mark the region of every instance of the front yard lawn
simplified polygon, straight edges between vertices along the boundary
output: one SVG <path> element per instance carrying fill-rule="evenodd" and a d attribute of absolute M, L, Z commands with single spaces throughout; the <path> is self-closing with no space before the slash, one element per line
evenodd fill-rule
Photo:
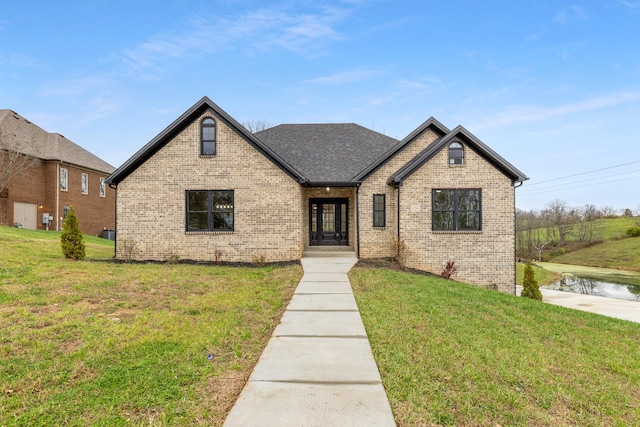
<path fill-rule="evenodd" d="M 356 267 L 349 273 L 356 298 L 397 423 L 401 426 L 424 426 L 439 425 L 474 426 L 522 425 L 533 426 L 569 426 L 636 425 L 640 417 L 640 324 L 568 309 L 438 278 L 381 269 Z"/>
<path fill-rule="evenodd" d="M 0 226 L 0 426 L 119 425 L 221 425 L 278 322 L 302 274 L 301 266 L 251 268 L 174 264 L 119 264 L 97 260 L 110 258 L 113 253 L 113 242 L 85 236 L 89 261 L 74 262 L 63 259 L 59 243 L 59 233 L 30 231 Z"/>

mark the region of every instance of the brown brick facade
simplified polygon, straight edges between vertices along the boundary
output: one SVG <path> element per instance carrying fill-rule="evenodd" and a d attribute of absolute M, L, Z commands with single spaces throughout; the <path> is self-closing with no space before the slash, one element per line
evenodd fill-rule
<path fill-rule="evenodd" d="M 511 293 L 515 292 L 515 247 L 514 190 L 509 179 L 468 147 L 465 151 L 465 163 L 461 166 L 449 166 L 448 153 L 445 148 L 405 181 L 400 188 L 401 209 L 400 236 L 408 245 L 406 266 L 439 274 L 448 260 L 454 260 L 459 268 L 455 280 L 492 288 Z M 482 230 L 469 232 L 432 232 L 432 189 L 452 189 L 481 189 L 482 205 Z"/>
<path fill-rule="evenodd" d="M 286 162 L 222 110 L 205 97 L 108 178 L 117 185 L 117 231 L 116 256 L 121 259 L 166 260 L 173 258 L 203 261 L 216 261 L 216 252 L 220 252 L 220 261 L 249 262 L 260 256 L 267 262 L 298 260 L 310 243 L 310 200 L 329 200 L 337 206 L 346 199 L 348 208 L 348 243 L 362 259 L 397 256 L 395 243 L 399 240 L 405 243 L 404 260 L 407 267 L 440 274 L 449 259 L 458 265 L 457 280 L 511 293 L 515 291 L 514 228 L 515 199 L 514 183 L 526 180 L 526 176 L 498 156 L 463 128 L 449 130 L 431 118 L 404 140 L 362 170 L 357 170 L 345 180 L 333 179 L 310 181 L 302 172 Z M 473 232 L 432 231 L 432 193 L 433 189 L 479 189 L 481 193 L 481 229 Z M 190 232 L 186 230 L 187 206 L 186 193 L 190 190 L 232 190 L 234 197 L 234 230 L 223 232 Z M 284 127 L 282 138 L 296 137 L 288 149 L 306 156 L 311 148 L 318 150 L 326 133 L 300 136 L 300 127 Z M 216 120 L 216 154 L 200 156 L 201 123 L 206 116 Z M 385 195 L 385 226 L 374 226 L 374 195 Z M 455 140 L 464 146 L 464 162 L 460 165 L 450 165 L 448 145 Z M 302 160 L 295 165 L 310 171 L 319 157 L 310 162 Z M 360 155 L 355 141 L 347 140 L 350 155 Z M 374 135 L 364 142 L 374 141 L 380 136 Z M 338 171 L 351 171 L 347 165 Z"/>
<path fill-rule="evenodd" d="M 267 262 L 300 259 L 303 247 L 301 220 L 303 203 L 301 187 L 287 175 L 210 111 L 191 124 L 118 185 L 117 213 L 117 258 L 127 258 L 126 245 L 135 245 L 134 258 L 145 260 L 165 260 L 173 256 L 183 259 L 206 261 L 215 261 L 215 250 L 221 250 L 221 261 L 238 262 L 251 262 L 254 257 L 264 256 Z M 234 190 L 234 232 L 186 232 L 186 217 L 185 194 L 186 190 Z M 215 156 L 200 156 L 200 121 L 205 117 L 215 117 L 217 128 Z"/>
<path fill-rule="evenodd" d="M 51 160 L 38 160 L 37 162 L 13 178 L 4 193 L 6 197 L 0 198 L 0 224 L 13 226 L 17 222 L 14 218 L 14 206 L 15 202 L 37 205 L 36 228 L 42 230 L 47 229 L 42 220 L 42 213 L 49 213 L 54 219 L 49 225 L 49 230 L 61 230 L 64 206 L 72 205 L 76 211 L 82 233 L 90 235 L 100 236 L 104 228 L 115 229 L 115 191 L 105 185 L 105 197 L 100 197 L 100 178 L 106 179 L 109 174 L 98 172 L 72 165 Z M 67 168 L 68 182 L 67 191 L 59 191 L 59 168 Z M 81 177 L 83 173 L 87 174 L 88 180 L 87 194 L 81 194 Z"/>

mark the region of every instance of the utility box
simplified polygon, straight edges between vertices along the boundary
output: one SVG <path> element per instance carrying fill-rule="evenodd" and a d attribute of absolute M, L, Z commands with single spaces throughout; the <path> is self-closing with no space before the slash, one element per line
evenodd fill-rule
<path fill-rule="evenodd" d="M 110 230 L 104 229 L 102 232 L 102 236 L 100 237 L 107 239 L 114 241 L 115 241 L 115 230 Z"/>

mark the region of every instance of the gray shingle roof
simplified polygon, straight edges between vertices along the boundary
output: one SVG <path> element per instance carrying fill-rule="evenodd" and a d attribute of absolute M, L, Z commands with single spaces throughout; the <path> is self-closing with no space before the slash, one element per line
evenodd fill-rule
<path fill-rule="evenodd" d="M 345 124 L 284 124 L 256 133 L 256 137 L 304 175 L 308 179 L 310 184 L 317 183 L 348 183 L 359 173 L 372 164 L 397 144 L 398 140 L 352 123 Z"/>
<path fill-rule="evenodd" d="M 104 173 L 109 174 L 115 171 L 114 167 L 58 133 L 49 133 L 13 111 L 6 109 L 0 109 L 0 133 L 10 149 L 45 160 L 60 161 Z"/>

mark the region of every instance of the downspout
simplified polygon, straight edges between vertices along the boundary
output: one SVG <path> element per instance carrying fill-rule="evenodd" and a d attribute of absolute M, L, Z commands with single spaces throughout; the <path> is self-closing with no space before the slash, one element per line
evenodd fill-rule
<path fill-rule="evenodd" d="M 114 210 L 115 208 L 114 217 L 114 253 L 113 257 L 115 260 L 116 256 L 117 240 L 118 236 L 117 229 L 117 212 L 118 214 L 117 205 L 117 184 L 109 184 L 110 188 L 114 189 L 115 193 L 115 203 Z"/>
<path fill-rule="evenodd" d="M 513 295 L 517 295 L 517 267 L 516 263 L 517 255 L 516 241 L 517 237 L 517 225 L 516 202 L 516 188 L 517 188 L 523 185 L 523 181 L 513 183 L 514 190 L 513 209 L 514 220 L 513 231 L 514 231 L 513 235 L 514 240 L 513 253 L 514 271 L 513 284 L 514 282 Z"/>
<path fill-rule="evenodd" d="M 359 190 L 360 184 L 357 184 L 356 189 L 356 228 L 357 256 L 359 259 L 360 255 L 360 238 L 359 217 Z"/>
<path fill-rule="evenodd" d="M 56 231 L 60 231 L 60 221 L 59 208 L 60 186 L 60 162 L 56 163 L 56 197 Z"/>
<path fill-rule="evenodd" d="M 400 207 L 400 188 L 401 184 L 398 184 L 397 189 L 397 236 L 398 244 L 399 244 L 401 240 L 400 221 L 400 212 L 401 214 Z"/>

